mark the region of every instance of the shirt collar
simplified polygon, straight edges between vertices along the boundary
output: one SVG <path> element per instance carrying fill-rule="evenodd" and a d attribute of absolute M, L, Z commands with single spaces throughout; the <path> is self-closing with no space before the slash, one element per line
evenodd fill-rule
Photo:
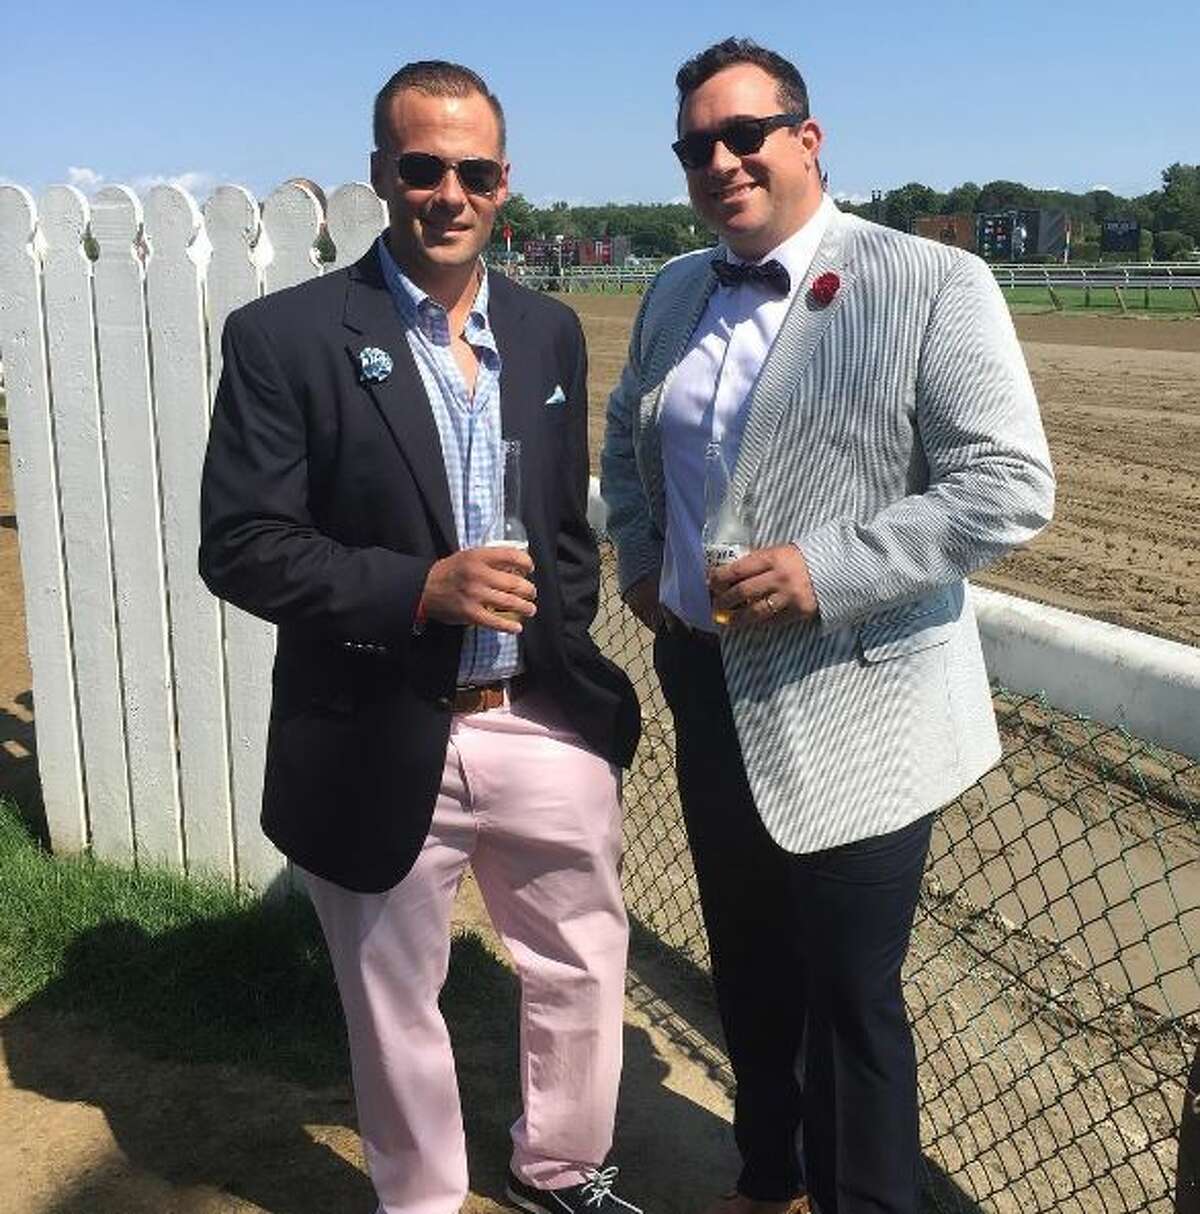
<path fill-rule="evenodd" d="M 820 244 L 837 209 L 830 196 L 824 193 L 817 210 L 803 225 L 763 257 L 755 260 L 755 264 L 773 260 L 778 261 L 788 272 L 791 285 L 790 293 L 793 295 L 806 276 Z M 726 249 L 726 260 L 740 264 L 745 261 Z"/>
<path fill-rule="evenodd" d="M 446 309 L 415 283 L 400 268 L 387 245 L 385 234 L 381 234 L 377 242 L 384 278 L 402 319 L 407 323 L 427 332 L 429 327 L 425 322 L 431 311 L 445 315 Z M 467 326 L 483 332 L 488 330 L 489 285 L 486 268 L 480 260 L 480 282 L 467 319 Z"/>

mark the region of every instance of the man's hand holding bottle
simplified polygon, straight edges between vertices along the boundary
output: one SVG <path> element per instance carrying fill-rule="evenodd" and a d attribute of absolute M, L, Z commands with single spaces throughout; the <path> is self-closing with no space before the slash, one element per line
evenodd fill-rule
<path fill-rule="evenodd" d="M 436 562 L 429 571 L 421 601 L 421 616 L 444 623 L 475 625 L 510 633 L 521 633 L 523 621 L 536 615 L 536 588 L 530 577 L 535 566 L 526 549 L 505 545 L 490 545 L 462 550 Z"/>

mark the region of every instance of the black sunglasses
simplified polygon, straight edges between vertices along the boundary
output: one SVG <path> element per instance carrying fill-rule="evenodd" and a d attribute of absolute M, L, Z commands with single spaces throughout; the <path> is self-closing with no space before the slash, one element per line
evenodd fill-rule
<path fill-rule="evenodd" d="M 491 159 L 472 157 L 456 161 L 447 161 L 434 154 L 422 152 L 409 152 L 396 157 L 395 163 L 399 177 L 410 187 L 420 189 L 434 189 L 440 184 L 448 170 L 454 169 L 463 189 L 469 194 L 488 195 L 495 191 L 503 176 L 503 165 Z"/>
<path fill-rule="evenodd" d="M 734 155 L 745 156 L 759 151 L 769 133 L 779 128 L 797 126 L 805 121 L 805 116 L 794 111 L 761 118 L 741 118 L 733 120 L 710 132 L 695 131 L 683 136 L 672 144 L 672 148 L 685 169 L 698 170 L 707 167 L 711 162 L 716 143 L 721 141 Z"/>

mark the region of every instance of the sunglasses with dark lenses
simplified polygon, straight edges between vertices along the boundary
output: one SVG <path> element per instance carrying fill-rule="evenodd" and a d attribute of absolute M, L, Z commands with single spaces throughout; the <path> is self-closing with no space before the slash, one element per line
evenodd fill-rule
<path fill-rule="evenodd" d="M 466 158 L 456 162 L 445 160 L 435 154 L 420 152 L 410 152 L 398 156 L 395 161 L 398 175 L 408 186 L 418 189 L 434 189 L 441 183 L 447 171 L 453 169 L 456 173 L 463 189 L 469 194 L 488 195 L 495 191 L 503 177 L 503 166 L 494 160 L 483 158 Z"/>
<path fill-rule="evenodd" d="M 779 128 L 796 126 L 805 121 L 804 115 L 792 112 L 757 118 L 741 118 L 731 121 L 711 132 L 692 132 L 683 136 L 672 144 L 672 149 L 686 170 L 701 170 L 710 164 L 717 142 L 722 142 L 734 155 L 745 156 L 759 151 L 769 133 Z"/>

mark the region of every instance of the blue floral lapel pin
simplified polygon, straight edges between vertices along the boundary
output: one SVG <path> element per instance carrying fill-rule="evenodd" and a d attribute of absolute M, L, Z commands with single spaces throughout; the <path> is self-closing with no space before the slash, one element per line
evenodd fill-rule
<path fill-rule="evenodd" d="M 549 396 L 545 402 L 546 405 L 557 405 L 566 403 L 566 397 L 561 385 L 556 385 L 553 393 Z"/>
<path fill-rule="evenodd" d="M 362 383 L 380 383 L 387 379 L 393 368 L 393 362 L 391 356 L 385 351 L 376 347 L 366 347 L 359 353 L 359 378 Z"/>

